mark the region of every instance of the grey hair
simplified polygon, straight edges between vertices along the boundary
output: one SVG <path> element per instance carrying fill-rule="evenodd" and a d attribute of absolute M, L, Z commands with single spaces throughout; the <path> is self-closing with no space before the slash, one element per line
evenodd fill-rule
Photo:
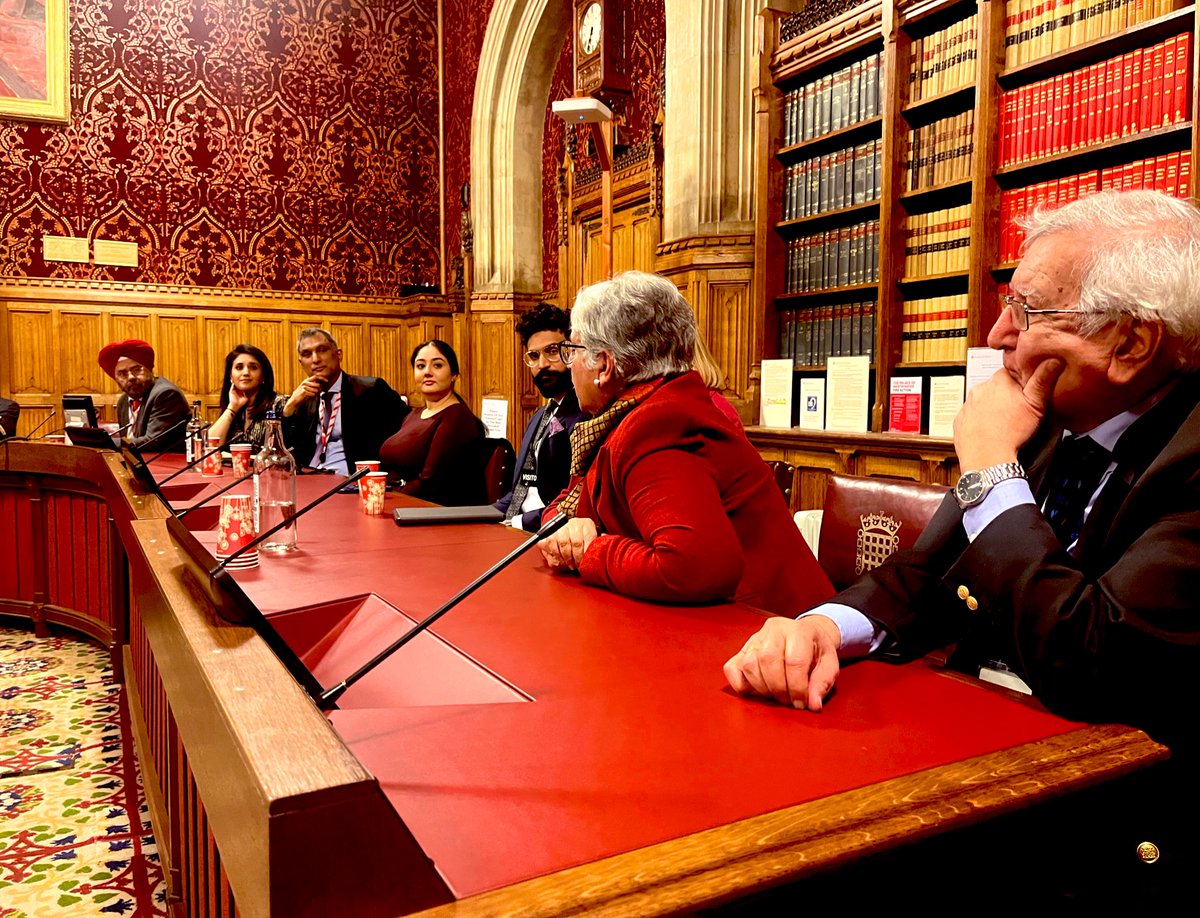
<path fill-rule="evenodd" d="M 1200 366 L 1200 212 L 1193 203 L 1152 190 L 1100 191 L 1054 209 L 1038 208 L 1021 223 L 1026 231 L 1025 249 L 1040 238 L 1058 234 L 1072 234 L 1088 241 L 1088 254 L 1077 266 L 1081 336 L 1086 337 L 1126 315 L 1145 321 L 1161 322 L 1168 332 L 1171 351 L 1183 367 L 1190 369 Z"/>
<path fill-rule="evenodd" d="M 692 309 L 673 283 L 660 276 L 637 271 L 627 271 L 609 280 L 580 288 L 571 313 L 571 326 L 586 349 L 588 367 L 594 366 L 598 353 L 606 350 L 612 355 L 616 375 L 622 382 L 631 383 L 690 370 L 696 341 L 696 324 Z"/>
<path fill-rule="evenodd" d="M 321 337 L 325 339 L 334 350 L 338 349 L 338 345 L 336 340 L 329 332 L 322 328 L 318 327 L 309 327 L 301 330 L 297 336 L 296 345 L 297 354 L 301 349 L 301 344 L 305 339 L 313 337 Z"/>

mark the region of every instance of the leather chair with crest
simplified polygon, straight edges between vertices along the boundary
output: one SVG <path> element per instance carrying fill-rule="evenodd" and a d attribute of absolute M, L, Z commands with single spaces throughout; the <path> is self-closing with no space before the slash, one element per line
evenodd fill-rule
<path fill-rule="evenodd" d="M 896 550 L 911 547 L 946 496 L 949 487 L 890 479 L 834 475 L 829 478 L 820 526 L 818 559 L 836 590 L 840 590 L 856 580 L 860 575 L 877 566 Z"/>

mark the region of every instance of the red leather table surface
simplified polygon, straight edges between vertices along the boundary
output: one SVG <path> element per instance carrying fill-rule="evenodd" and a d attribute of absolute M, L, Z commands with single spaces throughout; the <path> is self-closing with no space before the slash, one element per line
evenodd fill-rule
<path fill-rule="evenodd" d="M 432 697 L 441 678 L 452 696 L 464 671 L 457 664 L 442 675 L 427 662 L 406 661 L 404 647 L 366 695 L 349 690 L 330 719 L 356 756 L 375 774 L 396 811 L 460 897 L 770 811 L 1070 731 L 1077 725 L 919 664 L 899 667 L 872 661 L 845 667 L 836 696 L 820 716 L 738 698 L 727 689 L 720 666 L 762 622 L 754 610 L 732 605 L 695 608 L 651 605 L 583 585 L 572 575 L 551 574 L 535 549 L 437 623 L 435 633 L 465 657 L 533 700 L 513 703 L 386 703 L 388 684 L 398 697 Z M 299 521 L 301 551 L 288 558 L 263 557 L 259 568 L 235 576 L 267 616 L 371 593 L 378 598 L 362 627 L 379 629 L 378 649 L 405 623 L 388 605 L 419 620 L 519 543 L 521 535 L 496 525 L 397 527 L 389 517 L 365 518 L 355 496 L 338 495 Z M 326 476 L 301 477 L 301 503 L 334 483 Z M 329 626 L 319 609 L 311 613 L 312 628 Z M 405 679 L 423 683 L 410 692 Z"/>

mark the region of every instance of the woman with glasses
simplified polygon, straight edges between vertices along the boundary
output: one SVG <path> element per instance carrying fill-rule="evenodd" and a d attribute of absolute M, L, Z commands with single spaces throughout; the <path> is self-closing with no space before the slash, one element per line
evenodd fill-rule
<path fill-rule="evenodd" d="M 579 291 L 571 316 L 572 340 L 561 347 L 582 408 L 593 415 L 572 431 L 572 479 L 567 489 L 547 510 L 545 519 L 558 510 L 572 519 L 563 529 L 540 544 L 550 568 L 577 571 L 585 582 L 653 601 L 692 604 L 732 600 L 792 616 L 828 598 L 834 591 L 792 521 L 790 512 L 765 463 L 743 435 L 716 408 L 700 375 L 691 369 L 696 337 L 695 316 L 673 283 L 656 275 L 629 272 Z"/>

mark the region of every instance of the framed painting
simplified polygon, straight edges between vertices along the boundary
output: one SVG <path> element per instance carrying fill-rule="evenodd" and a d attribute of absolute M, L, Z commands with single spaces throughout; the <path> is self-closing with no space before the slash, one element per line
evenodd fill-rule
<path fill-rule="evenodd" d="M 69 37 L 68 0 L 0 0 L 0 118 L 8 118 L 68 122 L 70 113 L 69 90 Z"/>

